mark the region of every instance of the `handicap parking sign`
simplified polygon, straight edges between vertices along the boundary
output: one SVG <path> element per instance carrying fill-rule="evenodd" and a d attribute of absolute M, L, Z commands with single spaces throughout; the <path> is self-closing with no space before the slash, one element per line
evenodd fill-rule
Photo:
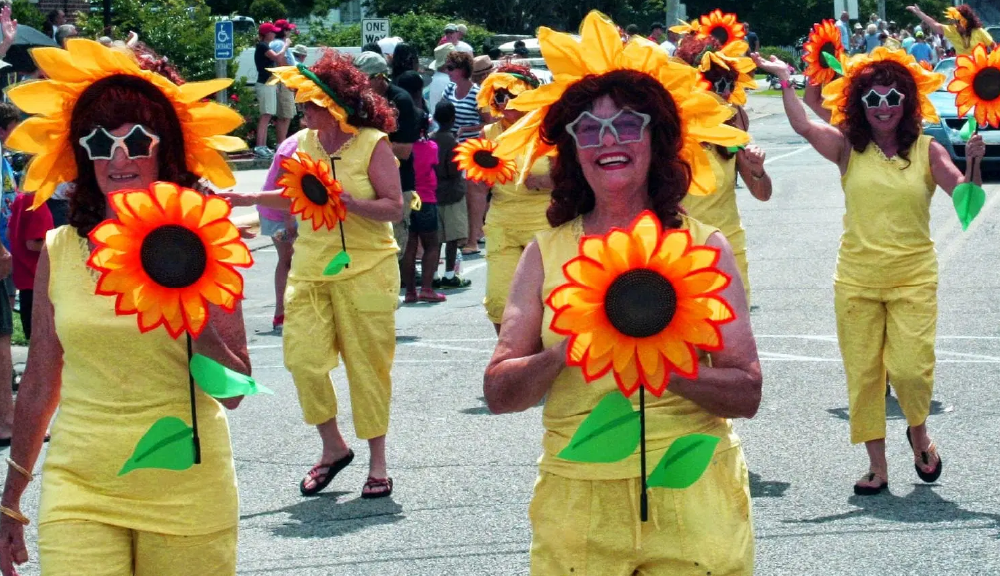
<path fill-rule="evenodd" d="M 233 21 L 222 21 L 215 23 L 215 58 L 218 59 L 228 60 L 233 58 L 234 41 L 233 36 Z"/>

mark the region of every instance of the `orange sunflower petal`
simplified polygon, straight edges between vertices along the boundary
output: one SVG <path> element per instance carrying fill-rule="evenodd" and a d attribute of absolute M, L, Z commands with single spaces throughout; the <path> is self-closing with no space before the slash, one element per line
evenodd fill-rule
<path fill-rule="evenodd" d="M 981 43 L 968 55 L 959 55 L 956 60 L 956 69 L 954 79 L 948 84 L 947 89 L 956 94 L 956 103 L 960 118 L 972 110 L 977 123 L 994 127 L 1000 127 L 1000 51 L 996 50 L 989 54 Z"/>
<path fill-rule="evenodd" d="M 821 86 L 836 78 L 836 72 L 831 69 L 821 54 L 827 52 L 840 61 L 845 53 L 840 33 L 833 20 L 825 20 L 822 22 L 814 25 L 809 35 L 808 40 L 803 46 L 805 54 L 802 58 L 807 65 L 804 73 L 809 79 L 810 85 Z"/>

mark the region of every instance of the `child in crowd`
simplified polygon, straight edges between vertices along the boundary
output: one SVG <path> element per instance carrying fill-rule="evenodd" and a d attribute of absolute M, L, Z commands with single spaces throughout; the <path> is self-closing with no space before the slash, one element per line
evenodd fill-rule
<path fill-rule="evenodd" d="M 444 295 L 433 290 L 433 277 L 438 265 L 440 246 L 438 235 L 438 212 L 436 192 L 437 182 L 435 167 L 439 160 L 438 147 L 434 141 L 427 138 L 429 120 L 424 113 L 421 129 L 421 137 L 413 146 L 413 151 L 416 191 L 421 203 L 420 209 L 411 212 L 410 219 L 409 236 L 402 262 L 403 280 L 406 286 L 405 303 L 413 303 L 418 301 L 433 302 L 442 302 L 446 300 Z M 418 238 L 423 249 L 421 264 L 421 288 L 418 293 L 415 283 L 415 269 Z"/>
<path fill-rule="evenodd" d="M 443 99 L 435 105 L 434 120 L 440 128 L 430 137 L 438 146 L 438 162 L 435 167 L 437 179 L 437 199 L 440 229 L 440 241 L 445 243 L 445 275 L 439 282 L 441 288 L 465 288 L 471 285 L 471 281 L 460 277 L 455 269 L 459 246 L 465 243 L 468 235 L 468 216 L 466 200 L 466 181 L 454 160 L 454 150 L 458 142 L 452 130 L 455 118 L 455 108 L 452 102 Z"/>
<path fill-rule="evenodd" d="M 8 228 L 8 232 L 13 260 L 13 279 L 15 287 L 19 292 L 19 312 L 25 337 L 30 341 L 32 330 L 31 319 L 35 274 L 41 250 L 44 245 L 46 233 L 54 228 L 53 219 L 47 203 L 44 203 L 34 210 L 30 209 L 34 200 L 33 194 L 22 193 L 18 194 L 12 206 Z"/>

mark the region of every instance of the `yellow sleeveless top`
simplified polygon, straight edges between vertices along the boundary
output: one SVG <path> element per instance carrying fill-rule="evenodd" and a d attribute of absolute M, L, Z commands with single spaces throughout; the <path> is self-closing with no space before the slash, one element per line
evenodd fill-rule
<path fill-rule="evenodd" d="M 983 28 L 978 28 L 972 31 L 968 40 L 959 33 L 955 25 L 941 25 L 944 37 L 955 47 L 956 55 L 969 55 L 978 44 L 984 44 L 988 49 L 993 43 L 993 39 L 989 33 Z"/>
<path fill-rule="evenodd" d="M 492 197 L 489 210 L 486 217 L 486 224 L 507 229 L 530 231 L 547 229 L 551 227 L 545 215 L 551 199 L 551 190 L 535 191 L 517 183 L 516 179 L 503 184 L 495 184 L 492 188 Z M 535 163 L 529 173 L 533 175 L 540 176 L 548 174 L 550 169 L 550 157 L 544 156 Z M 487 139 L 495 142 L 504 129 L 500 121 L 485 127 L 484 132 Z M 523 154 L 515 159 L 517 166 L 521 166 L 524 160 Z"/>
<path fill-rule="evenodd" d="M 618 389 L 611 372 L 587 385 L 579 367 L 566 367 L 556 378 L 546 398 L 543 413 L 543 454 L 539 461 L 539 470 L 570 478 L 589 480 L 607 480 L 640 477 L 639 449 L 619 463 L 583 463 L 564 460 L 556 457 L 567 445 L 580 425 L 604 396 Z M 674 439 L 688 434 L 702 433 L 722 437 L 717 450 L 721 451 L 739 444 L 739 438 L 733 431 L 729 420 L 712 415 L 692 401 L 671 393 L 669 387 L 660 398 L 648 394 L 646 400 L 646 422 L 647 466 L 655 466 Z M 564 283 L 563 264 L 577 256 L 583 229 L 582 218 L 578 218 L 559 227 L 539 232 L 536 237 L 543 260 L 544 278 L 541 299 L 546 300 L 551 292 Z M 718 230 L 683 215 L 682 228 L 690 230 L 696 244 L 705 244 L 709 236 Z M 545 349 L 555 345 L 565 338 L 549 329 L 554 312 L 546 305 L 543 316 L 541 338 Z M 635 392 L 630 399 L 638 410 L 639 394 Z"/>
<path fill-rule="evenodd" d="M 714 145 L 707 150 L 711 167 L 717 183 L 716 193 L 705 196 L 687 195 L 682 202 L 682 206 L 692 218 L 719 229 L 729 242 L 734 253 L 738 254 L 746 251 L 746 238 L 737 204 L 736 191 L 736 156 L 726 159 L 720 154 Z"/>
<path fill-rule="evenodd" d="M 138 469 L 119 477 L 118 473 L 150 426 L 162 417 L 175 416 L 191 425 L 186 345 L 184 337 L 174 341 L 163 328 L 140 334 L 135 315 L 117 316 L 114 311 L 114 297 L 95 295 L 97 273 L 85 267 L 89 251 L 86 241 L 69 225 L 48 232 L 45 239 L 51 265 L 48 293 L 53 305 L 56 333 L 63 350 L 61 398 L 43 468 L 39 523 L 73 520 L 93 521 L 136 530 L 178 535 L 205 535 L 238 525 L 238 495 L 227 420 L 221 405 L 196 387 L 196 398 L 202 462 L 184 471 Z"/>
<path fill-rule="evenodd" d="M 862 153 L 852 150 L 847 169 L 842 178 L 846 209 L 835 278 L 838 282 L 870 288 L 887 288 L 914 285 L 937 281 L 937 258 L 930 232 L 930 202 L 936 187 L 930 168 L 929 149 L 932 138 L 922 134 L 911 148 L 909 164 L 898 156 L 888 160 L 874 142 Z"/>
<path fill-rule="evenodd" d="M 311 222 L 303 222 L 298 214 L 299 225 L 289 277 L 297 280 L 318 281 L 339 281 L 348 279 L 373 268 L 387 258 L 395 257 L 398 250 L 393 234 L 391 223 L 372 220 L 348 212 L 346 219 L 342 222 L 347 252 L 351 259 L 350 265 L 334 276 L 323 276 L 323 269 L 342 250 L 341 233 L 339 226 L 329 230 L 324 226 L 315 231 Z M 386 134 L 371 128 L 360 128 L 358 133 L 337 154 L 340 159 L 332 162 L 336 177 L 343 184 L 344 191 L 361 200 L 372 200 L 377 197 L 368 176 L 368 169 L 373 151 L 378 142 L 387 138 Z M 309 154 L 313 159 L 331 163 L 330 156 L 320 143 L 316 131 L 305 129 L 296 134 L 298 140 L 297 149 Z"/>

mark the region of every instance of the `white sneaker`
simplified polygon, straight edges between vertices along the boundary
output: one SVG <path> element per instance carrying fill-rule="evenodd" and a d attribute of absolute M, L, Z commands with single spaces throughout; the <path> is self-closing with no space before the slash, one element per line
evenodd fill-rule
<path fill-rule="evenodd" d="M 254 154 L 260 157 L 265 158 L 274 158 L 274 151 L 270 150 L 267 146 L 259 146 L 254 148 Z"/>

